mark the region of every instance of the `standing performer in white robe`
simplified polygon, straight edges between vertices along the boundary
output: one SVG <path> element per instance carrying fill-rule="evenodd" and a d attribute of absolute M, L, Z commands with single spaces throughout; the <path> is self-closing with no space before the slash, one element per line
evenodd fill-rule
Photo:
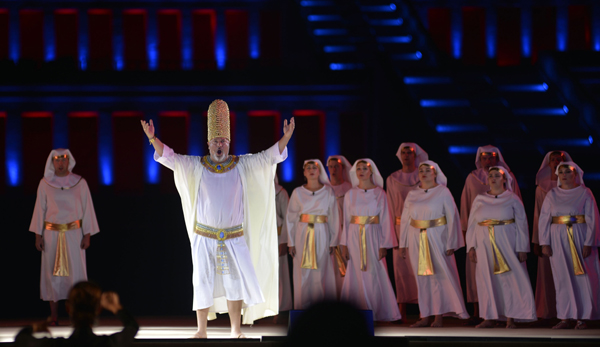
<path fill-rule="evenodd" d="M 420 147 L 415 143 L 402 143 L 399 148 L 396 155 L 402 164 L 402 168 L 388 176 L 386 183 L 386 191 L 389 205 L 395 221 L 395 230 L 397 238 L 400 239 L 400 224 L 405 199 L 409 192 L 417 188 L 419 183 L 417 167 L 422 162 L 428 160 L 428 154 Z M 400 254 L 400 250 L 396 248 L 393 251 L 394 275 L 395 279 L 397 303 L 402 316 L 406 318 L 406 303 L 418 304 L 418 292 L 414 274 L 410 262 Z"/>
<path fill-rule="evenodd" d="M 556 173 L 558 177 L 557 187 L 548 192 L 541 209 L 539 220 L 539 239 L 543 254 L 550 258 L 556 293 L 557 317 L 562 320 L 552 328 L 557 329 L 566 329 L 571 327 L 571 320 L 576 319 L 575 329 L 586 329 L 587 325 L 583 320 L 595 320 L 600 319 L 600 265 L 598 257 L 598 246 L 600 246 L 600 232 L 598 207 L 591 191 L 584 186 L 583 172 L 574 162 L 561 162 L 558 167 Z"/>
<path fill-rule="evenodd" d="M 476 197 L 471 208 L 467 233 L 467 246 L 469 260 L 476 264 L 476 277 L 480 310 L 480 314 L 484 321 L 475 328 L 493 328 L 496 324 L 495 320 L 507 321 L 506 328 L 516 328 L 515 322 L 527 322 L 537 320 L 533 294 L 525 262 L 529 251 L 529 235 L 526 214 L 521 200 L 510 190 L 512 178 L 504 167 L 494 166 L 489 169 L 488 179 L 489 191 Z"/>
<path fill-rule="evenodd" d="M 67 299 L 71 287 L 78 282 L 87 280 L 86 259 L 85 251 L 90 245 L 90 236 L 98 233 L 99 229 L 89 189 L 86 181 L 80 176 L 71 172 L 76 162 L 69 149 L 56 149 L 51 151 L 46 163 L 44 176 L 38 187 L 36 202 L 29 231 L 36 233 L 36 248 L 42 252 L 40 288 L 42 300 L 49 301 L 51 310 L 50 325 L 58 325 L 58 301 Z"/>
<path fill-rule="evenodd" d="M 392 216 L 389 209 L 386 194 L 383 188 L 383 179 L 372 159 L 360 159 L 355 162 L 350 172 L 350 176 L 353 188 L 347 192 L 344 201 L 344 236 L 342 241 L 344 257 L 349 261 L 340 299 L 350 303 L 363 310 L 372 310 L 374 321 L 396 321 L 402 318 L 397 306 L 393 290 L 388 273 L 386 262 L 387 249 L 398 246 L 393 227 Z"/>
<path fill-rule="evenodd" d="M 334 266 L 331 255 L 338 244 L 338 235 L 340 226 L 339 217 L 339 207 L 337 206 L 335 194 L 329 183 L 326 172 L 320 160 L 316 159 L 312 159 L 304 161 L 304 173 L 307 183 L 295 189 L 292 194 L 288 207 L 286 218 L 289 252 L 293 258 L 294 309 L 299 310 L 307 309 L 311 306 L 322 301 L 337 299 Z"/>
<path fill-rule="evenodd" d="M 513 179 L 511 189 L 518 197 L 522 200 L 517 181 L 514 175 L 504 160 L 500 150 L 496 147 L 489 145 L 478 148 L 475 162 L 477 169 L 471 172 L 466 179 L 461 198 L 460 217 L 460 221 L 464 237 L 468 226 L 468 220 L 472 204 L 477 195 L 486 193 L 490 188 L 487 182 L 488 169 L 493 166 L 500 165 L 506 168 Z M 474 309 L 474 314 L 466 325 L 475 325 L 479 323 L 479 310 L 477 290 L 475 276 L 475 264 L 467 260 L 465 273 L 466 283 L 467 302 L 473 303 Z"/>
<path fill-rule="evenodd" d="M 349 162 L 343 155 L 331 155 L 327 160 L 327 165 L 329 172 L 331 187 L 333 188 L 339 208 L 340 216 L 340 229 L 338 235 L 338 241 L 343 237 L 343 202 L 346 192 L 352 188 L 349 173 L 352 165 Z M 347 265 L 346 260 L 342 257 L 340 245 L 332 252 L 332 260 L 334 265 L 334 269 L 338 300 L 340 296 Z"/>
<path fill-rule="evenodd" d="M 410 327 L 443 327 L 442 315 L 453 316 L 463 319 L 469 318 L 465 306 L 454 254 L 456 250 L 464 246 L 464 239 L 460 229 L 460 222 L 457 209 L 452 196 L 446 185 L 448 180 L 435 162 L 427 160 L 421 163 L 418 168 L 420 183 L 418 189 L 409 192 L 405 201 L 401 221 L 400 241 L 399 245 L 402 256 L 406 256 L 406 248 L 410 248 L 410 261 L 416 278 L 421 319 Z M 433 323 L 430 316 L 434 316 Z"/>
<path fill-rule="evenodd" d="M 156 137 L 153 122 L 140 121 L 144 130 L 155 150 L 154 159 L 174 171 L 175 183 L 181 198 L 186 226 L 191 245 L 193 269 L 192 281 L 194 289 L 192 309 L 197 312 L 198 331 L 193 337 L 206 338 L 206 329 L 209 312 L 214 319 L 214 312 L 229 312 L 232 337 L 243 337 L 240 325 L 241 311 L 244 307 L 244 324 L 252 324 L 254 320 L 278 314 L 278 253 L 275 204 L 274 176 L 276 165 L 287 157 L 287 144 L 293 133 L 295 124 L 293 117 L 289 124 L 284 120 L 284 135 L 280 141 L 265 151 L 252 155 L 235 156 L 229 155 L 230 132 L 229 109 L 223 100 L 214 100 L 208 109 L 208 143 L 210 155 L 201 157 L 176 154 Z"/>
<path fill-rule="evenodd" d="M 547 153 L 536 176 L 536 184 L 534 216 L 531 241 L 534 245 L 534 254 L 538 256 L 538 260 L 536 286 L 535 299 L 537 313 L 537 317 L 541 319 L 541 325 L 547 325 L 549 319 L 557 317 L 556 308 L 556 295 L 549 257 L 544 256 L 539 245 L 539 216 L 543 202 L 548 192 L 557 186 L 558 177 L 555 173 L 557 167 L 560 162 L 572 161 L 570 155 L 564 151 L 552 151 Z"/>
<path fill-rule="evenodd" d="M 279 250 L 279 311 L 288 311 L 292 309 L 292 296 L 289 270 L 288 259 L 288 235 L 285 220 L 289 200 L 289 196 L 287 192 L 278 182 L 277 176 L 275 176 L 275 188 L 276 210 L 277 226 Z"/>

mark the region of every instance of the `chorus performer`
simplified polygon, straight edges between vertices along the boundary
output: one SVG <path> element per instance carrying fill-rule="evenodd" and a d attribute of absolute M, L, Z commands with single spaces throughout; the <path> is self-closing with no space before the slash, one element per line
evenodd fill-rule
<path fill-rule="evenodd" d="M 578 165 L 573 162 L 562 162 L 558 165 L 556 173 L 558 177 L 557 187 L 549 191 L 542 206 L 539 219 L 539 240 L 543 254 L 549 257 L 556 291 L 556 299 L 557 317 L 562 320 L 552 328 L 557 329 L 566 329 L 571 327 L 571 320 L 576 320 L 575 329 L 586 329 L 587 325 L 584 320 L 596 320 L 600 318 L 600 266 L 598 258 L 598 248 L 600 244 L 599 219 L 597 204 L 591 190 L 584 186 L 583 172 Z"/>
<path fill-rule="evenodd" d="M 288 232 L 288 242 L 289 252 L 293 259 L 294 309 L 299 310 L 305 309 L 321 301 L 337 299 L 333 264 L 330 256 L 338 243 L 339 223 L 339 210 L 334 192 L 330 185 L 327 175 L 320 160 L 316 159 L 311 159 L 304 162 L 304 173 L 307 183 L 295 189 L 292 194 L 288 206 L 286 218 L 286 224 Z"/>
<path fill-rule="evenodd" d="M 288 235 L 285 220 L 289 200 L 289 196 L 285 188 L 279 185 L 277 175 L 275 175 L 275 193 L 276 207 L 277 229 L 279 249 L 279 311 L 288 311 L 293 308 L 292 301 L 292 297 L 288 259 Z"/>
<path fill-rule="evenodd" d="M 410 191 L 404 203 L 404 209 L 401 217 L 400 246 L 402 255 L 406 256 L 406 248 L 410 249 L 410 260 L 417 284 L 421 319 L 410 327 L 423 327 L 427 326 L 438 327 L 443 326 L 442 316 L 446 315 L 465 319 L 469 318 L 464 302 L 454 254 L 456 250 L 464 246 L 464 239 L 460 227 L 459 215 L 452 195 L 446 186 L 447 180 L 437 163 L 428 160 L 419 164 L 419 177 L 420 183 L 418 189 Z"/>
<path fill-rule="evenodd" d="M 507 321 L 506 328 L 516 328 L 515 322 L 527 322 L 537 320 L 533 294 L 525 262 L 529 251 L 529 235 L 526 214 L 521 200 L 510 190 L 512 178 L 504 167 L 494 166 L 489 169 L 488 179 L 489 191 L 476 197 L 472 205 L 467 232 L 467 247 L 469 260 L 476 264 L 476 280 L 478 291 L 479 313 L 484 320 L 476 328 L 491 328 L 495 326 L 495 320 Z"/>
<path fill-rule="evenodd" d="M 398 246 L 393 227 L 392 216 L 388 206 L 387 196 L 383 188 L 383 178 L 374 163 L 371 159 L 359 159 L 354 164 L 350 172 L 353 188 L 347 192 L 344 201 L 344 236 L 342 240 L 344 257 L 349 261 L 340 299 L 353 304 L 362 310 L 372 310 L 374 321 L 395 321 L 402 318 L 397 306 L 394 293 L 388 273 L 385 257 L 388 249 Z"/>

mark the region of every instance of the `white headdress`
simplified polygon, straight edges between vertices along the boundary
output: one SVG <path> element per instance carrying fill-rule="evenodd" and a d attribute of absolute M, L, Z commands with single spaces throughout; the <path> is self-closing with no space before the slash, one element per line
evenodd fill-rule
<path fill-rule="evenodd" d="M 563 161 L 558 165 L 556 169 L 555 174 L 558 175 L 559 168 L 564 165 L 567 165 L 571 167 L 576 168 L 575 169 L 577 173 L 576 183 L 577 183 L 583 186 L 585 185 L 583 179 L 583 175 L 584 173 L 582 169 L 575 163 L 571 161 Z M 561 187 L 561 181 L 560 178 L 557 182 L 557 186 Z"/>
<path fill-rule="evenodd" d="M 488 174 L 492 169 L 497 168 L 503 174 L 506 179 L 506 183 L 505 186 L 506 190 L 511 191 L 512 191 L 512 180 L 513 180 L 512 176 L 508 170 L 504 167 L 501 165 L 496 165 L 498 166 L 493 166 L 488 170 Z M 488 176 L 489 178 L 489 173 Z M 489 181 L 488 184 L 489 186 Z"/>
<path fill-rule="evenodd" d="M 55 171 L 53 161 L 54 157 L 66 156 L 69 160 L 68 171 L 71 172 L 74 167 L 76 163 L 74 158 L 69 149 L 64 149 L 53 149 L 47 159 L 45 169 L 44 177 L 47 181 L 53 179 L 55 175 Z"/>
<path fill-rule="evenodd" d="M 372 160 L 367 158 L 362 158 L 364 159 L 359 159 L 355 162 L 350 171 L 350 180 L 353 187 L 358 186 L 359 180 L 356 173 L 357 165 L 360 161 L 367 162 L 371 169 L 372 173 L 371 179 L 374 184 L 382 188 L 383 188 L 384 180 L 375 164 Z"/>
<path fill-rule="evenodd" d="M 401 162 L 401 150 L 406 147 L 411 147 L 416 154 L 415 161 L 415 166 L 418 167 L 420 163 L 425 161 L 428 160 L 428 153 L 426 152 L 418 145 L 416 143 L 406 142 L 407 143 L 402 143 L 398 149 L 396 155 Z"/>
<path fill-rule="evenodd" d="M 321 184 L 327 185 L 331 186 L 331 184 L 323 166 L 322 162 L 318 159 L 307 159 L 309 160 L 305 160 L 303 166 L 305 166 L 308 162 L 312 162 L 316 163 L 318 168 L 319 168 L 319 175 L 318 179 Z"/>
<path fill-rule="evenodd" d="M 344 157 L 346 156 L 338 155 L 333 155 L 328 157 L 327 162 L 327 163 L 332 159 L 338 159 L 339 162 L 341 162 L 343 169 L 342 173 L 344 181 L 350 182 L 350 169 L 352 166 L 349 161 Z"/>
<path fill-rule="evenodd" d="M 510 172 L 510 168 L 509 167 L 504 160 L 502 155 L 500 151 L 497 147 L 490 145 L 486 145 L 488 146 L 482 146 L 478 148 L 476 156 L 476 159 L 475 163 L 477 168 L 482 168 L 481 161 L 481 154 L 484 153 L 495 153 L 498 157 L 498 165 L 500 165 L 504 167 Z"/>
<path fill-rule="evenodd" d="M 433 161 L 429 160 L 427 160 L 419 164 L 419 166 L 424 165 L 426 165 L 433 166 L 436 172 L 436 175 L 435 182 L 441 185 L 447 186 L 447 179 L 437 163 Z"/>
<path fill-rule="evenodd" d="M 567 152 L 563 151 L 549 151 L 545 156 L 536 176 L 536 185 L 540 185 L 540 183 L 551 178 L 550 158 L 552 153 L 559 152 L 563 154 L 563 160 L 568 162 L 573 161 L 571 157 Z"/>

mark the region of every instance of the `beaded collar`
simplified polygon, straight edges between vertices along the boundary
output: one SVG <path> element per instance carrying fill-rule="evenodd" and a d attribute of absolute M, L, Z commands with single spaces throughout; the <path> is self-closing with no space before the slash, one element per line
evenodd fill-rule
<path fill-rule="evenodd" d="M 230 155 L 227 160 L 221 163 L 215 163 L 210 159 L 210 155 L 207 155 L 201 158 L 201 163 L 205 168 L 211 172 L 216 173 L 224 173 L 230 171 L 237 165 L 239 161 L 239 157 L 234 155 Z"/>

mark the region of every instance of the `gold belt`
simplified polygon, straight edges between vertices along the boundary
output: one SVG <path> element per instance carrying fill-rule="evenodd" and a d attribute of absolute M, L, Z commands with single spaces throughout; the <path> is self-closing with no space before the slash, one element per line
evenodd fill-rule
<path fill-rule="evenodd" d="M 494 226 L 499 225 L 506 225 L 514 223 L 515 221 L 514 219 L 506 220 L 501 220 L 489 219 L 478 223 L 478 225 L 483 226 L 487 226 L 489 234 L 490 242 L 492 246 L 495 257 L 494 260 L 494 274 L 499 274 L 511 271 L 510 267 L 509 267 L 499 249 L 495 240 L 495 231 Z"/>
<path fill-rule="evenodd" d="M 360 271 L 367 271 L 367 260 L 366 239 L 365 224 L 379 224 L 379 216 L 378 215 L 374 216 L 351 216 L 351 224 L 359 224 L 359 233 L 360 255 Z"/>
<path fill-rule="evenodd" d="M 299 220 L 300 222 L 308 224 L 304 242 L 303 254 L 302 257 L 301 268 L 308 269 L 317 269 L 316 252 L 316 248 L 314 232 L 314 223 L 327 223 L 327 216 L 323 215 L 319 215 L 301 214 Z"/>
<path fill-rule="evenodd" d="M 196 221 L 196 224 L 194 232 L 199 235 L 210 238 L 215 239 L 219 241 L 223 241 L 229 239 L 231 239 L 243 236 L 243 226 L 239 225 L 231 228 L 221 229 L 215 228 L 201 224 Z"/>
<path fill-rule="evenodd" d="M 420 276 L 427 276 L 434 275 L 434 270 L 431 258 L 429 247 L 429 243 L 427 237 L 427 229 L 430 228 L 445 225 L 447 224 L 446 218 L 447 217 L 443 216 L 437 219 L 429 220 L 417 220 L 411 219 L 410 225 L 416 228 L 420 229 L 419 246 L 418 270 L 417 275 Z"/>
<path fill-rule="evenodd" d="M 586 223 L 584 215 L 576 215 L 574 216 L 558 216 L 552 217 L 552 224 L 563 224 L 567 226 L 567 230 L 569 241 L 573 266 L 574 271 L 575 275 L 582 275 L 586 273 L 582 265 L 574 242 L 573 231 L 572 225 Z"/>
<path fill-rule="evenodd" d="M 401 218 L 402 217 L 399 216 L 395 217 L 395 225 L 401 225 Z"/>
<path fill-rule="evenodd" d="M 44 229 L 59 232 L 54 266 L 53 275 L 63 277 L 69 276 L 68 256 L 67 247 L 66 237 L 65 232 L 70 230 L 79 229 L 81 228 L 82 220 L 78 220 L 73 222 L 65 224 L 60 224 L 52 223 L 45 221 L 44 224 Z"/>

